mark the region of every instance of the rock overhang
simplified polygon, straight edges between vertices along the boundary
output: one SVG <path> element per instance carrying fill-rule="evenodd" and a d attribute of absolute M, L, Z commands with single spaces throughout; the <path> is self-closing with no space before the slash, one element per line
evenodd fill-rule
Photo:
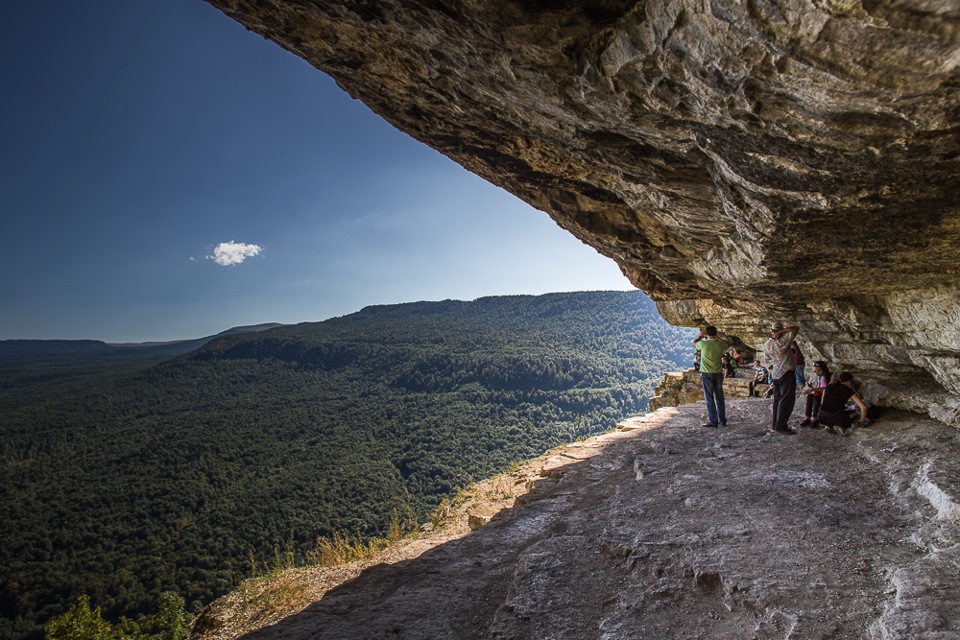
<path fill-rule="evenodd" d="M 728 337 L 759 347 L 773 318 L 801 325 L 800 342 L 808 353 L 859 373 L 873 401 L 925 411 L 947 422 L 960 425 L 960 198 L 956 195 L 960 170 L 960 2 L 906 2 L 673 0 L 576 2 L 551 1 L 435 0 L 209 0 L 227 14 L 311 63 L 395 126 L 550 215 L 563 228 L 616 261 L 632 282 L 654 298 L 666 319 L 679 325 L 716 324 Z"/>

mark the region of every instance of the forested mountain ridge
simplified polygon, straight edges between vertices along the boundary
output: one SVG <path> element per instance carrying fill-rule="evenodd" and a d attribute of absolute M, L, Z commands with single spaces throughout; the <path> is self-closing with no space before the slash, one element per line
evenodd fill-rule
<path fill-rule="evenodd" d="M 108 343 L 97 340 L 63 340 L 17 339 L 0 340 L 0 370 L 34 370 L 46 368 L 64 369 L 68 367 L 110 364 L 155 358 L 164 358 L 184 354 L 196 349 L 219 336 L 250 333 L 282 326 L 276 322 L 259 325 L 234 327 L 214 335 L 196 339 L 161 342 L 135 343 Z"/>
<path fill-rule="evenodd" d="M 396 376 L 392 384 L 420 391 L 450 389 L 477 381 L 487 388 L 573 388 L 579 386 L 598 386 L 604 377 L 645 373 L 627 366 L 665 359 L 678 363 L 689 359 L 690 345 L 675 341 L 678 330 L 660 320 L 653 304 L 644 297 L 637 305 L 635 292 L 480 298 L 473 302 L 449 301 L 368 307 L 355 314 L 327 321 L 286 327 L 249 339 L 222 339 L 194 353 L 193 359 L 275 359 L 321 370 L 341 370 L 350 366 Z M 619 296 L 630 305 L 619 309 L 610 308 L 611 296 Z M 613 354 L 621 356 L 624 361 L 592 369 Z M 661 323 L 660 331 L 649 324 L 652 319 Z"/>
<path fill-rule="evenodd" d="M 343 530 L 369 536 L 385 533 L 394 514 L 420 521 L 444 497 L 475 479 L 491 475 L 517 459 L 533 457 L 551 446 L 611 428 L 619 418 L 642 411 L 663 371 L 687 364 L 690 332 L 665 324 L 647 297 L 637 291 L 486 298 L 471 302 L 452 301 L 371 307 L 345 317 L 248 334 L 221 336 L 189 354 L 139 367 L 91 370 L 89 375 L 8 385 L 0 374 L 0 444 L 2 484 L 0 559 L 7 567 L 0 585 L 0 630 L 4 639 L 37 635 L 38 624 L 65 610 L 71 597 L 87 592 L 110 618 L 150 611 L 160 591 L 177 590 L 195 610 L 249 574 L 251 557 L 261 561 L 287 540 L 302 552 L 319 536 Z"/>

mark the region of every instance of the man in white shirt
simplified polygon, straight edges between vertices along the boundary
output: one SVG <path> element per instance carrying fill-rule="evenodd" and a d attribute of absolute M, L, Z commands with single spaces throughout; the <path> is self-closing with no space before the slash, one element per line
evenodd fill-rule
<path fill-rule="evenodd" d="M 771 363 L 771 372 L 773 392 L 773 411 L 771 431 L 781 434 L 790 435 L 795 433 L 788 428 L 788 420 L 794 408 L 796 396 L 795 375 L 796 364 L 792 350 L 791 345 L 799 330 L 799 326 L 790 326 L 785 328 L 781 322 L 774 322 L 771 327 L 771 336 L 764 345 L 763 349 L 764 353 Z"/>

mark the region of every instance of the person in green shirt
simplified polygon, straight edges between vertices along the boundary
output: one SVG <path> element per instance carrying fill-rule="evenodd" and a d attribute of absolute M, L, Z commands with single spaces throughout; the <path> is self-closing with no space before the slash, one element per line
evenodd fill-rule
<path fill-rule="evenodd" d="M 717 339 L 717 328 L 711 325 L 706 327 L 698 338 L 693 341 L 694 346 L 701 355 L 699 367 L 709 421 L 701 426 L 715 428 L 727 424 L 723 386 L 724 373 L 722 363 L 722 357 L 728 346 L 727 342 Z"/>

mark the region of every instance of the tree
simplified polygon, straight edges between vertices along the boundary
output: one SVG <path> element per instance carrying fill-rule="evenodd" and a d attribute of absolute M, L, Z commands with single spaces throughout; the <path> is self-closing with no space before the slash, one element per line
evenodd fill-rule
<path fill-rule="evenodd" d="M 152 637 L 156 640 L 184 640 L 189 633 L 190 615 L 186 612 L 184 598 L 175 592 L 166 591 L 159 595 L 158 610 L 153 619 L 153 633 Z"/>
<path fill-rule="evenodd" d="M 102 618 L 100 606 L 91 610 L 89 595 L 81 595 L 75 601 L 68 611 L 50 621 L 45 628 L 45 640 L 113 640 L 114 633 L 109 623 Z"/>

